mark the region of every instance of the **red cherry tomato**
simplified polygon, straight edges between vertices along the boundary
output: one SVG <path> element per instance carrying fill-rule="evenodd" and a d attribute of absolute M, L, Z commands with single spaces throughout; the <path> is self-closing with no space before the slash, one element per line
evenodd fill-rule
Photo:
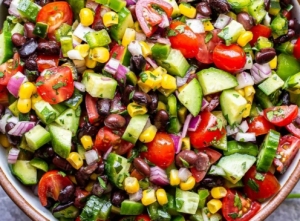
<path fill-rule="evenodd" d="M 135 221 L 151 221 L 150 217 L 148 215 L 142 214 L 143 215 L 138 215 L 135 219 Z"/>
<path fill-rule="evenodd" d="M 57 2 L 54 2 L 46 4 L 39 12 L 37 16 L 36 22 L 41 22 L 45 23 L 49 25 L 48 32 L 49 33 L 48 37 L 52 40 L 56 40 L 54 32 L 57 29 L 64 23 L 67 23 L 68 25 L 72 25 L 73 19 L 73 14 L 72 10 L 70 6 L 67 2 L 61 1 Z"/>
<path fill-rule="evenodd" d="M 134 146 L 135 145 L 127 141 L 123 140 L 121 140 L 121 143 L 120 143 L 115 151 L 116 151 L 116 154 L 121 155 L 123 155 L 129 152 L 130 152 L 130 151 Z"/>
<path fill-rule="evenodd" d="M 293 52 L 294 56 L 296 59 L 300 59 L 300 37 L 299 37 L 295 44 Z"/>
<path fill-rule="evenodd" d="M 155 10 L 155 6 L 159 6 L 162 10 L 164 10 L 168 18 L 171 16 L 173 9 L 172 5 L 164 1 L 154 0 L 145 0 L 137 2 L 136 7 L 136 11 L 135 9 L 137 19 L 143 31 L 146 35 L 148 37 L 150 37 L 157 29 L 157 25 L 160 24 L 163 19 L 161 15 Z"/>
<path fill-rule="evenodd" d="M 295 156 L 299 150 L 300 144 L 300 139 L 294 136 L 288 135 L 286 135 L 281 138 L 280 139 L 276 154 L 281 157 L 279 158 L 275 157 L 273 162 L 276 168 L 276 170 L 282 174 L 285 172 L 290 165 Z"/>
<path fill-rule="evenodd" d="M 162 168 L 165 169 L 171 165 L 174 159 L 175 151 L 175 147 L 172 139 L 169 134 L 161 132 L 157 133 L 153 141 L 149 143 L 146 144 L 147 148 L 147 152 L 143 152 L 141 153 L 141 157 L 146 159 L 157 166 Z"/>
<path fill-rule="evenodd" d="M 198 54 L 199 48 L 199 42 L 195 33 L 186 24 L 179 21 L 176 21 L 171 23 L 169 29 L 173 32 L 173 36 L 169 36 L 170 43 L 171 41 L 172 48 L 180 50 L 184 57 L 188 58 L 192 58 L 196 56 Z"/>
<path fill-rule="evenodd" d="M 20 63 L 20 57 L 18 53 L 15 53 L 13 57 L 14 58 L 9 60 L 1 65 L 0 66 L 0 72 L 3 73 L 3 77 L 0 78 L 0 85 L 7 85 L 11 77 L 17 73 L 17 72 L 21 72 L 23 71 L 23 67 Z"/>
<path fill-rule="evenodd" d="M 137 180 L 141 180 L 145 178 L 146 177 L 135 169 L 133 169 L 130 175 L 132 177 L 138 178 L 137 179 Z"/>
<path fill-rule="evenodd" d="M 282 10 L 282 15 L 288 19 L 286 20 L 290 20 L 291 18 L 292 13 L 291 15 L 291 9 L 290 11 L 284 10 Z"/>
<path fill-rule="evenodd" d="M 289 124 L 297 117 L 298 113 L 298 106 L 296 105 L 291 105 L 289 106 L 278 106 L 269 108 L 264 110 L 264 116 L 266 120 L 277 126 L 285 126 Z"/>
<path fill-rule="evenodd" d="M 250 30 L 253 34 L 253 38 L 250 42 L 250 45 L 253 47 L 259 37 L 264 37 L 268 38 L 270 37 L 272 32 L 271 28 L 268 27 L 260 24 L 259 24 L 255 26 Z"/>
<path fill-rule="evenodd" d="M 73 186 L 73 184 L 70 179 L 66 176 L 63 176 L 60 171 L 56 170 L 55 170 L 47 172 L 43 175 L 39 183 L 38 192 L 39 198 L 43 207 L 47 205 L 47 199 L 48 197 L 52 198 L 56 201 L 57 201 L 61 190 L 62 190 L 68 186 Z"/>
<path fill-rule="evenodd" d="M 38 71 L 42 72 L 46 69 L 49 69 L 53 67 L 57 67 L 59 62 L 59 56 L 51 56 L 39 55 L 36 60 L 38 67 Z"/>
<path fill-rule="evenodd" d="M 252 217 L 256 215 L 256 213 L 260 210 L 261 206 L 258 202 L 248 199 L 247 200 L 238 192 L 234 190 L 228 189 L 227 194 L 225 198 L 223 198 L 222 212 L 224 217 L 227 221 L 249 221 Z M 239 211 L 244 209 L 246 210 L 241 217 L 237 216 L 239 215 Z M 236 202 L 241 202 L 241 206 L 241 210 L 238 206 L 240 205 L 239 203 L 237 204 Z M 248 200 L 249 200 L 250 203 L 250 207 L 246 207 L 248 206 Z M 239 197 L 239 200 L 237 200 L 237 197 Z"/>
<path fill-rule="evenodd" d="M 275 129 L 274 125 L 273 125 L 262 116 L 257 116 L 259 117 L 254 117 L 247 120 L 249 128 L 247 132 L 250 133 L 254 132 L 256 136 L 261 136 L 259 135 L 267 134 L 271 128 L 272 129 L 275 130 Z"/>
<path fill-rule="evenodd" d="M 110 129 L 106 127 L 104 127 L 100 129 L 96 137 L 95 142 L 93 148 L 97 149 L 100 153 L 100 151 L 105 152 L 111 147 L 120 144 L 121 140 L 121 137 L 115 133 Z"/>
<path fill-rule="evenodd" d="M 197 37 L 199 42 L 199 50 L 195 58 L 202 63 L 209 64 L 213 63 L 213 51 L 218 44 L 223 42 L 223 40 L 217 36 L 218 34 L 221 30 L 219 29 L 215 29 L 211 32 L 213 35 L 213 36 L 208 43 L 205 43 L 205 38 L 206 36 L 209 32 L 201 34 L 196 34 Z"/>
<path fill-rule="evenodd" d="M 300 125 L 295 121 L 293 121 L 293 122 L 285 126 L 286 129 L 295 136 L 300 139 Z"/>
<path fill-rule="evenodd" d="M 91 96 L 87 93 L 86 92 L 85 101 L 87 113 L 89 120 L 90 123 L 93 124 L 99 121 L 100 120 L 100 116 L 97 110 L 97 106 L 96 108 L 97 102 L 97 98 L 95 98 Z"/>
<path fill-rule="evenodd" d="M 111 49 L 110 54 L 110 58 L 113 57 L 118 60 L 121 60 L 123 56 L 125 49 L 125 47 L 121 45 L 115 44 L 113 48 Z"/>
<path fill-rule="evenodd" d="M 226 130 L 222 127 L 220 131 L 218 127 L 217 129 L 217 119 L 214 115 L 209 112 L 202 112 L 201 114 L 200 112 L 201 120 L 201 121 L 196 131 L 189 131 L 188 134 L 189 138 L 190 136 L 190 141 L 194 148 L 201 148 L 206 147 L 211 145 L 210 143 L 214 141 L 218 141 L 220 139 L 226 134 Z"/>
<path fill-rule="evenodd" d="M 5 104 L 3 105 L 9 104 L 8 90 L 7 90 L 6 86 L 2 85 L 0 85 L 0 104 Z"/>
<path fill-rule="evenodd" d="M 280 190 L 280 185 L 278 181 L 274 175 L 270 172 L 265 173 L 261 173 L 256 171 L 256 166 L 252 166 L 245 175 L 243 179 L 244 185 L 244 191 L 249 198 L 253 200 L 260 200 L 271 197 L 273 195 L 278 192 L 279 188 Z"/>
<path fill-rule="evenodd" d="M 51 104 L 55 104 L 59 103 L 68 99 L 72 96 L 74 89 L 74 85 L 73 80 L 72 73 L 70 68 L 65 66 L 61 66 L 59 67 L 55 67 L 47 70 L 47 71 L 43 76 L 39 76 L 36 82 L 37 88 L 37 90 L 40 96 L 47 102 Z"/>
<path fill-rule="evenodd" d="M 88 197 L 90 194 L 90 192 L 88 192 L 79 188 L 80 187 L 76 187 L 75 193 L 74 196 L 75 194 L 74 206 L 81 209 L 84 208 L 85 205 Z"/>

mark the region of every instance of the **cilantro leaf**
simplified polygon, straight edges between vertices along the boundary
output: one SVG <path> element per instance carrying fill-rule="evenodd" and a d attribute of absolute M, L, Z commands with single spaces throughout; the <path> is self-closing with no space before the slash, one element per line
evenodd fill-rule
<path fill-rule="evenodd" d="M 205 43 L 207 43 L 213 38 L 213 34 L 210 32 L 209 31 L 205 37 Z"/>
<path fill-rule="evenodd" d="M 52 86 L 53 89 L 56 90 L 67 85 L 67 83 L 60 82 Z"/>
<path fill-rule="evenodd" d="M 189 163 L 185 160 L 180 157 L 179 157 L 182 162 L 183 166 L 187 168 L 189 167 Z"/>
<path fill-rule="evenodd" d="M 106 190 L 107 188 L 107 186 L 103 179 L 99 176 L 98 179 L 99 182 L 101 187 L 102 187 L 102 189 Z"/>
<path fill-rule="evenodd" d="M 255 177 L 255 179 L 262 181 L 264 181 L 265 178 L 264 175 L 260 174 L 262 173 L 256 172 Z"/>
<path fill-rule="evenodd" d="M 234 205 L 236 208 L 237 206 L 240 211 L 242 208 L 242 203 L 240 198 L 238 194 L 239 193 L 236 193 L 234 199 Z"/>
<path fill-rule="evenodd" d="M 259 192 L 259 185 L 255 182 L 256 181 L 250 178 L 247 182 L 247 184 L 253 191 L 258 192 Z"/>
<path fill-rule="evenodd" d="M 178 33 L 183 33 L 185 30 L 186 25 L 179 25 L 174 29 L 180 32 Z"/>
<path fill-rule="evenodd" d="M 36 86 L 39 86 L 44 84 L 44 82 L 40 81 L 39 80 L 36 84 Z"/>

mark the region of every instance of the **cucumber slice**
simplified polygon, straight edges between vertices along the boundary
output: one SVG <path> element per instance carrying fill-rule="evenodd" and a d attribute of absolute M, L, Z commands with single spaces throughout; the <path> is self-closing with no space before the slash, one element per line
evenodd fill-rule
<path fill-rule="evenodd" d="M 244 185 L 242 180 L 241 180 L 234 184 L 227 180 L 225 180 L 224 185 L 225 188 L 237 188 L 245 186 Z"/>
<path fill-rule="evenodd" d="M 100 220 L 107 220 L 108 217 L 110 213 L 112 205 L 111 203 L 98 197 L 93 195 L 93 196 L 90 197 L 85 206 L 80 216 L 82 221 L 83 220 L 93 221 Z"/>
<path fill-rule="evenodd" d="M 41 126 L 40 125 L 36 125 L 35 127 L 26 133 L 25 132 L 25 137 L 28 145 L 30 149 L 36 150 L 41 147 L 47 143 L 51 141 L 51 137 L 50 133 Z"/>
<path fill-rule="evenodd" d="M 222 168 L 218 166 L 214 165 L 212 165 L 210 171 L 207 173 L 211 175 L 222 176 L 226 176 L 226 174 Z"/>
<path fill-rule="evenodd" d="M 238 84 L 237 80 L 235 76 L 227 72 L 214 68 L 208 68 L 210 69 L 205 69 L 197 73 L 198 79 L 202 88 L 203 92 L 204 95 L 208 95 L 238 86 Z"/>
<path fill-rule="evenodd" d="M 245 174 L 255 162 L 256 158 L 252 156 L 244 154 L 243 154 L 236 153 L 229 156 L 223 156 L 218 163 L 217 166 L 221 167 L 224 171 L 226 175 L 222 177 L 232 182 L 234 184 L 241 180 L 242 178 Z"/>
<path fill-rule="evenodd" d="M 13 57 L 13 45 L 11 39 L 11 33 L 9 32 L 5 32 L 4 30 L 4 32 L 0 34 L 0 64 L 4 63 L 5 62 L 9 59 Z"/>
<path fill-rule="evenodd" d="M 178 212 L 180 212 L 190 214 L 195 214 L 198 207 L 199 201 L 199 195 L 196 193 L 188 191 L 184 191 L 178 188 L 176 188 L 176 207 Z"/>
<path fill-rule="evenodd" d="M 63 128 L 72 132 L 72 136 L 74 137 L 75 136 L 79 125 L 79 121 L 80 115 L 77 115 L 75 110 L 71 109 L 68 109 L 59 116 L 55 121 L 55 122 Z"/>
<path fill-rule="evenodd" d="M 62 53 L 64 57 L 68 57 L 68 56 L 67 52 L 73 49 L 73 43 L 72 36 L 68 35 L 64 35 L 66 36 L 62 36 L 60 37 L 61 49 Z"/>
<path fill-rule="evenodd" d="M 156 202 L 153 203 L 147 206 L 147 211 L 152 221 L 153 220 L 157 220 L 159 218 L 158 211 L 159 204 Z"/>
<path fill-rule="evenodd" d="M 85 38 L 91 49 L 98 47 L 106 46 L 107 45 L 111 43 L 111 41 L 110 37 L 108 33 L 104 28 L 103 30 L 102 30 L 95 32 L 90 32 L 85 35 Z"/>
<path fill-rule="evenodd" d="M 16 24 L 13 29 L 12 28 L 11 35 L 12 35 L 16 33 L 18 33 L 22 35 L 23 35 L 24 31 L 24 26 L 19 23 L 16 23 Z"/>
<path fill-rule="evenodd" d="M 168 201 L 167 206 L 167 212 L 173 216 L 176 216 L 181 214 L 177 212 L 176 205 L 175 197 L 172 195 L 168 193 L 167 194 Z"/>
<path fill-rule="evenodd" d="M 98 214 L 98 221 L 99 219 L 102 220 L 108 220 L 108 218 L 110 214 L 112 208 L 112 204 L 108 201 L 104 201 L 104 204 L 101 209 L 99 213 Z"/>
<path fill-rule="evenodd" d="M 118 24 L 114 25 L 112 25 L 110 29 L 112 38 L 117 41 L 122 39 L 124 35 L 126 28 L 133 28 L 134 26 L 134 24 L 132 16 L 130 11 L 125 7 L 123 7 L 118 14 L 119 21 Z"/>
<path fill-rule="evenodd" d="M 63 102 L 63 104 L 70 108 L 74 110 L 76 110 L 82 102 L 83 100 L 83 95 L 79 92 L 75 90 L 71 98 Z"/>
<path fill-rule="evenodd" d="M 64 23 L 56 30 L 55 31 L 55 36 L 57 41 L 60 42 L 60 37 L 66 35 L 72 30 L 72 26 L 69 25 L 65 23 Z"/>
<path fill-rule="evenodd" d="M 167 129 L 168 133 L 176 134 L 180 132 L 182 126 L 178 118 L 176 117 L 174 117 L 170 119 L 169 122 L 168 127 Z"/>
<path fill-rule="evenodd" d="M 171 95 L 167 98 L 168 110 L 170 118 L 177 117 L 177 101 L 176 96 L 172 94 L 173 95 Z"/>
<path fill-rule="evenodd" d="M 121 11 L 122 9 L 122 8 L 126 7 L 127 2 L 124 0 L 110 0 L 109 3 L 108 7 L 117 12 Z"/>
<path fill-rule="evenodd" d="M 255 144 L 248 142 L 249 143 L 233 141 L 229 141 L 227 144 L 228 150 L 224 151 L 223 152 L 225 156 L 228 156 L 237 153 L 241 154 L 245 154 L 250 155 L 256 157 L 258 153 L 258 146 Z"/>
<path fill-rule="evenodd" d="M 28 163 L 32 166 L 45 172 L 48 172 L 48 164 L 43 160 L 39 158 L 35 158 L 33 159 Z"/>
<path fill-rule="evenodd" d="M 63 158 L 67 158 L 69 156 L 71 149 L 72 143 L 71 145 L 72 136 L 72 132 L 61 127 L 57 125 L 53 124 L 52 124 L 50 125 L 49 126 L 49 131 L 51 135 L 52 139 L 52 145 L 55 153 L 56 153 Z"/>
<path fill-rule="evenodd" d="M 268 39 L 269 38 L 263 37 L 262 36 L 258 38 L 256 43 L 255 45 L 258 50 L 260 50 L 264 48 L 273 47 L 273 43 Z"/>
<path fill-rule="evenodd" d="M 42 122 L 46 124 L 49 124 L 53 122 L 59 114 L 59 112 L 54 109 L 49 103 L 42 100 L 34 104 L 35 109 L 36 113 Z"/>
<path fill-rule="evenodd" d="M 17 107 L 18 100 L 14 101 L 8 108 L 13 114 L 14 116 L 18 117 L 20 112 L 19 111 Z"/>
<path fill-rule="evenodd" d="M 256 167 L 257 171 L 265 173 L 268 172 L 269 169 L 272 164 L 273 161 L 276 154 L 277 149 L 279 142 L 280 137 L 280 133 L 271 129 L 265 138 L 260 148 L 260 150 L 257 161 Z"/>
<path fill-rule="evenodd" d="M 138 115 L 133 117 L 132 117 L 122 137 L 122 139 L 123 139 L 131 143 L 135 144 L 139 137 L 142 132 L 143 128 L 144 128 L 149 117 L 148 115 Z"/>
<path fill-rule="evenodd" d="M 54 108 L 52 109 L 54 109 L 60 114 L 56 115 L 58 116 L 66 110 L 69 109 L 64 105 L 62 104 L 64 103 L 59 103 L 57 104 L 50 105 Z"/>
<path fill-rule="evenodd" d="M 296 74 L 288 78 L 288 79 L 285 83 L 284 89 L 285 89 L 290 92 L 294 94 L 300 94 L 300 72 Z"/>
<path fill-rule="evenodd" d="M 17 8 L 20 14 L 23 18 L 26 18 L 32 22 L 36 22 L 36 19 L 39 12 L 41 8 L 40 6 L 29 0 L 20 0 L 19 4 Z"/>
<path fill-rule="evenodd" d="M 206 189 L 201 189 L 199 190 L 198 191 L 199 199 L 199 203 L 198 208 L 202 209 L 203 208 L 205 207 L 206 200 L 207 198 L 210 194 L 208 190 Z"/>
<path fill-rule="evenodd" d="M 58 204 L 54 206 L 52 210 L 53 216 L 56 218 L 62 218 L 73 219 L 79 216 L 79 209 L 77 208 L 73 205 L 71 205 L 67 207 L 62 210 L 57 211 L 55 210 L 58 205 L 59 207 L 59 204 Z"/>
<path fill-rule="evenodd" d="M 48 30 L 49 26 L 48 24 L 40 22 L 37 22 L 33 31 L 33 34 L 41 38 L 45 38 L 47 35 Z"/>
<path fill-rule="evenodd" d="M 153 58 L 156 60 L 157 59 L 167 59 L 171 50 L 171 47 L 172 46 L 163 44 L 157 43 L 151 48 Z"/>
<path fill-rule="evenodd" d="M 251 3 L 248 7 L 248 11 L 250 15 L 256 19 L 256 24 L 257 24 L 261 23 L 267 12 L 265 10 L 264 0 L 254 0 L 256 1 L 251 1 Z"/>
<path fill-rule="evenodd" d="M 246 31 L 241 23 L 238 22 L 234 20 L 232 20 L 218 35 L 218 37 L 222 38 L 226 43 L 226 45 L 230 45 L 231 44 L 237 42 L 238 37 L 244 32 Z"/>
<path fill-rule="evenodd" d="M 21 160 L 17 160 L 16 163 L 11 165 L 11 170 L 14 176 L 15 175 L 23 184 L 28 185 L 32 185 L 37 184 L 37 169 L 34 167 L 30 165 L 29 161 Z"/>
<path fill-rule="evenodd" d="M 198 115 L 201 109 L 202 101 L 203 98 L 202 91 L 200 84 L 198 80 L 194 78 L 179 94 L 178 97 L 179 101 L 187 108 L 194 117 Z"/>
<path fill-rule="evenodd" d="M 212 111 L 211 113 L 215 116 L 222 121 L 222 125 L 223 127 L 227 126 L 227 121 L 224 116 L 222 112 L 223 111 Z"/>
<path fill-rule="evenodd" d="M 120 214 L 123 215 L 139 215 L 143 212 L 144 208 L 144 205 L 142 203 L 138 202 L 136 202 L 128 200 L 124 200 L 121 204 L 121 210 Z"/>
<path fill-rule="evenodd" d="M 258 85 L 258 86 L 266 95 L 270 95 L 271 94 L 282 87 L 284 85 L 284 81 L 276 74 L 274 72 L 274 74 L 265 80 L 265 81 Z M 300 77 L 300 72 L 299 75 Z M 300 89 L 299 92 L 300 94 Z M 294 77 L 293 75 L 292 77 Z M 299 85 L 300 87 L 300 84 Z"/>
<path fill-rule="evenodd" d="M 26 141 L 26 137 L 24 135 L 21 139 L 21 144 L 20 142 L 19 148 L 33 153 L 36 151 L 32 149 L 28 146 L 28 145 Z"/>

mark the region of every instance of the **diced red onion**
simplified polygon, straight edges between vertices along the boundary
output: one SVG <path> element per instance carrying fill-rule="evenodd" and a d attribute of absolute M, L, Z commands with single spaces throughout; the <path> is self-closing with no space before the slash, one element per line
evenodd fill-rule
<path fill-rule="evenodd" d="M 151 167 L 150 170 L 151 171 L 150 176 L 150 181 L 155 184 L 158 185 L 169 185 L 169 181 L 166 173 L 165 170 L 162 169 L 156 166 L 155 167 Z"/>
<path fill-rule="evenodd" d="M 74 48 L 79 45 L 81 44 L 74 38 L 72 40 L 73 44 L 73 48 Z"/>
<path fill-rule="evenodd" d="M 73 50 L 69 50 L 67 53 L 68 57 L 73 60 L 84 60 L 84 58 L 83 58 L 78 50 L 72 49 Z"/>
<path fill-rule="evenodd" d="M 120 66 L 120 61 L 114 58 L 111 58 L 106 64 L 104 68 L 104 70 L 113 75 L 115 75 L 118 70 L 119 64 Z"/>
<path fill-rule="evenodd" d="M 172 134 L 170 134 L 171 137 L 174 143 L 175 147 L 175 153 L 178 154 L 181 150 L 182 144 L 182 140 L 181 136 L 176 135 Z"/>
<path fill-rule="evenodd" d="M 12 116 L 13 115 L 6 113 L 8 114 L 3 115 L 1 119 L 0 120 L 0 129 L 1 133 L 5 133 L 6 131 L 5 132 L 5 127 L 7 123 L 8 118 Z"/>
<path fill-rule="evenodd" d="M 118 70 L 115 76 L 115 77 L 118 82 L 120 86 L 125 86 L 126 84 L 126 75 L 129 71 L 130 70 L 126 67 L 120 64 L 118 68 Z"/>
<path fill-rule="evenodd" d="M 255 63 L 250 71 L 251 71 L 251 75 L 252 75 L 254 79 L 254 83 L 257 84 L 259 83 L 270 76 L 271 74 L 271 69 L 269 63 L 262 64 Z"/>
<path fill-rule="evenodd" d="M 203 111 L 209 104 L 209 102 L 204 98 L 203 97 L 202 102 L 201 111 Z"/>
<path fill-rule="evenodd" d="M 297 37 L 296 39 L 292 39 L 291 42 L 294 46 L 295 45 L 297 41 Z"/>
<path fill-rule="evenodd" d="M 97 11 L 96 10 L 99 5 L 99 4 L 92 0 L 88 0 L 86 3 L 86 8 L 92 9 L 93 11 Z"/>
<path fill-rule="evenodd" d="M 149 57 L 147 57 L 145 58 L 148 63 L 149 63 L 155 70 L 158 66 L 154 60 Z"/>
<path fill-rule="evenodd" d="M 244 142 L 255 142 L 256 140 L 256 138 L 255 133 L 244 133 L 238 132 L 235 137 L 236 142 L 237 141 Z"/>
<path fill-rule="evenodd" d="M 237 127 L 230 128 L 232 127 L 229 125 L 227 125 L 226 128 L 226 132 L 227 136 L 233 135 L 237 133 L 239 132 L 237 131 L 239 131 Z"/>
<path fill-rule="evenodd" d="M 251 53 L 247 53 L 246 56 L 246 62 L 244 68 L 243 66 L 243 70 L 250 70 L 252 68 L 253 64 L 253 60 L 251 55 L 249 54 Z"/>
<path fill-rule="evenodd" d="M 14 123 L 15 125 L 19 122 L 19 118 L 14 116 L 11 117 L 7 119 L 7 123 Z"/>
<path fill-rule="evenodd" d="M 141 46 L 138 41 L 134 40 L 136 41 L 131 41 L 128 46 L 128 49 L 129 51 L 132 55 L 133 56 L 137 55 L 135 56 L 137 56 L 142 54 L 142 50 Z"/>
<path fill-rule="evenodd" d="M 64 57 L 62 50 L 63 49 L 60 49 L 59 58 L 60 59 L 67 59 L 69 57 Z M 45 69 L 44 71 L 46 71 Z"/>
<path fill-rule="evenodd" d="M 19 90 L 21 85 L 26 81 L 28 81 L 25 75 L 24 76 L 21 72 L 17 72 L 14 76 L 12 76 L 8 82 L 7 87 L 8 91 L 15 97 L 17 98 L 18 96 Z"/>
<path fill-rule="evenodd" d="M 17 123 L 8 133 L 9 135 L 18 136 L 23 136 L 24 134 L 25 133 L 32 129 L 35 125 L 35 122 L 25 121 L 21 121 Z"/>
<path fill-rule="evenodd" d="M 136 40 L 139 41 L 145 41 L 146 39 L 146 35 L 143 33 L 136 32 Z"/>
<path fill-rule="evenodd" d="M 169 26 L 170 24 L 167 16 L 166 13 L 162 13 L 161 18 L 162 16 L 162 21 L 161 22 L 158 26 L 161 28 L 165 28 Z"/>
<path fill-rule="evenodd" d="M 190 178 L 192 175 L 192 173 L 188 170 L 190 169 L 184 168 L 180 168 L 178 174 L 179 179 L 183 182 L 187 181 L 189 177 Z"/>
<path fill-rule="evenodd" d="M 84 92 L 85 92 L 86 89 L 84 84 L 80 83 L 81 82 L 74 81 L 74 87 L 78 89 L 79 91 Z"/>
<path fill-rule="evenodd" d="M 234 88 L 237 89 L 241 89 L 247 86 L 254 85 L 254 81 L 252 77 L 249 73 L 245 72 L 244 72 L 237 74 L 236 77 L 239 85 L 236 87 Z"/>
<path fill-rule="evenodd" d="M 165 38 L 158 38 L 157 41 L 159 43 L 167 45 L 171 45 L 171 43 L 169 39 Z"/>
<path fill-rule="evenodd" d="M 184 138 L 186 137 L 189 126 L 192 118 L 193 117 L 192 114 L 189 114 L 186 118 L 184 124 L 181 137 Z"/>
<path fill-rule="evenodd" d="M 15 164 L 17 160 L 20 150 L 16 148 L 11 148 L 8 155 L 8 163 L 11 164 Z"/>
<path fill-rule="evenodd" d="M 89 165 L 90 165 L 98 161 L 99 159 L 98 154 L 96 150 L 93 149 L 85 152 L 85 158 L 88 166 Z"/>
<path fill-rule="evenodd" d="M 197 19 L 186 19 L 186 24 L 191 28 L 194 33 L 205 33 L 205 29 L 203 23 L 202 24 L 201 20 Z"/>
<path fill-rule="evenodd" d="M 22 17 L 17 8 L 18 8 L 18 6 L 20 2 L 20 0 L 13 0 L 10 4 L 10 6 L 8 10 L 9 14 L 14 16 L 18 18 L 21 18 Z"/>
<path fill-rule="evenodd" d="M 140 190 L 135 193 L 131 194 L 129 194 L 129 199 L 130 201 L 134 201 L 137 202 L 141 200 L 143 196 L 143 192 L 142 189 L 138 189 Z"/>
<path fill-rule="evenodd" d="M 245 134 L 247 132 L 249 128 L 248 124 L 246 120 L 242 121 L 242 122 L 239 126 L 238 128 L 244 132 Z"/>
<path fill-rule="evenodd" d="M 176 78 L 177 87 L 180 87 L 184 85 L 184 83 L 185 85 L 187 81 L 190 76 L 191 72 L 192 71 L 188 71 L 191 69 L 189 69 L 183 78 L 182 78 L 178 76 Z"/>
<path fill-rule="evenodd" d="M 103 157 L 103 158 L 105 161 L 110 153 L 111 153 L 113 146 L 111 146 L 106 152 Z"/>
<path fill-rule="evenodd" d="M 196 131 L 201 121 L 201 116 L 199 115 L 195 116 L 197 117 L 192 117 L 192 118 L 189 125 L 188 130 L 189 131 Z"/>
<path fill-rule="evenodd" d="M 126 6 L 135 5 L 136 3 L 136 1 L 134 0 L 126 0 L 127 3 Z"/>
<path fill-rule="evenodd" d="M 300 118 L 299 113 L 295 120 L 295 121 L 299 126 L 300 124 Z"/>
<path fill-rule="evenodd" d="M 263 24 L 268 27 L 270 26 L 271 22 L 271 16 L 270 18 L 269 13 L 266 13 L 265 17 L 264 18 Z"/>
<path fill-rule="evenodd" d="M 196 15 L 196 19 L 210 19 L 210 17 L 202 15 L 203 14 L 197 13 Z"/>
<path fill-rule="evenodd" d="M 102 18 L 103 18 L 103 17 L 107 12 L 111 11 L 111 9 L 103 5 L 101 7 L 100 14 Z"/>
<path fill-rule="evenodd" d="M 215 28 L 221 29 L 225 28 L 225 26 L 229 24 L 232 19 L 232 18 L 224 14 L 220 14 L 214 25 Z"/>
<path fill-rule="evenodd" d="M 92 28 L 84 26 L 80 23 L 76 28 L 73 33 L 73 35 L 74 35 L 82 40 L 86 41 L 85 37 L 84 37 L 87 33 L 91 32 L 95 32 L 96 31 L 92 29 Z"/>

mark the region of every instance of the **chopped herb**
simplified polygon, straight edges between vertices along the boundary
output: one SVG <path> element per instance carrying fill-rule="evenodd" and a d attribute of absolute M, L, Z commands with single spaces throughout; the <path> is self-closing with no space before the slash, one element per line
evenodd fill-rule
<path fill-rule="evenodd" d="M 54 10 L 57 11 L 58 9 L 57 5 L 56 7 L 55 5 Z"/>
<path fill-rule="evenodd" d="M 152 5 L 152 7 L 157 13 L 161 15 L 165 13 L 165 11 L 158 5 Z"/>
<path fill-rule="evenodd" d="M 134 105 L 131 106 L 134 107 L 136 109 L 142 109 L 142 106 Z"/>
<path fill-rule="evenodd" d="M 135 90 L 131 92 L 129 96 L 129 100 L 131 100 L 132 99 L 135 92 Z"/>
<path fill-rule="evenodd" d="M 205 37 L 205 43 L 207 43 L 213 38 L 213 34 L 210 32 L 209 31 Z"/>
<path fill-rule="evenodd" d="M 145 158 L 144 157 L 145 162 L 150 166 L 154 166 L 152 167 L 156 166 L 156 165 L 149 161 Z"/>
<path fill-rule="evenodd" d="M 18 60 L 16 58 L 15 63 L 13 69 L 16 69 L 17 68 L 19 64 L 18 65 Z"/>
<path fill-rule="evenodd" d="M 56 90 L 67 85 L 67 83 L 60 82 L 58 83 L 51 87 L 55 90 Z"/>
<path fill-rule="evenodd" d="M 243 162 L 242 165 L 243 170 L 247 169 L 246 168 L 246 162 Z"/>
<path fill-rule="evenodd" d="M 64 119 L 60 119 L 60 121 L 63 125 L 64 123 Z"/>
<path fill-rule="evenodd" d="M 187 168 L 189 167 L 189 163 L 180 157 L 179 157 L 182 162 L 183 166 Z"/>
<path fill-rule="evenodd" d="M 180 32 L 178 33 L 183 33 L 185 29 L 186 25 L 179 25 L 174 29 Z"/>
<path fill-rule="evenodd" d="M 99 182 L 101 187 L 102 187 L 102 189 L 106 190 L 107 188 L 107 186 L 103 179 L 99 176 L 98 179 Z"/>
<path fill-rule="evenodd" d="M 155 81 L 157 78 L 157 76 L 156 76 L 150 72 L 150 77 L 154 79 Z"/>
<path fill-rule="evenodd" d="M 0 72 L 0 78 L 3 78 L 4 77 L 4 73 L 2 72 Z"/>
<path fill-rule="evenodd" d="M 228 216 L 229 216 L 233 219 L 234 219 L 238 218 L 238 214 L 236 213 L 229 213 Z"/>
<path fill-rule="evenodd" d="M 72 116 L 72 113 L 70 113 L 65 116 Z"/>
<path fill-rule="evenodd" d="M 115 51 L 112 56 L 114 58 L 116 58 L 117 54 Z"/>
<path fill-rule="evenodd" d="M 253 117 L 249 119 L 249 123 L 252 123 L 254 121 L 254 117 Z"/>
<path fill-rule="evenodd" d="M 238 94 L 234 94 L 232 95 L 237 98 L 241 95 Z"/>
<path fill-rule="evenodd" d="M 140 74 L 141 81 L 144 83 L 147 81 L 148 77 L 147 73 L 144 72 Z"/>
<path fill-rule="evenodd" d="M 276 153 L 275 158 L 280 159 L 282 158 L 282 156 L 278 154 L 277 155 Z"/>
<path fill-rule="evenodd" d="M 176 33 L 173 29 L 169 29 L 167 35 L 167 36 L 172 37 L 173 36 L 177 36 L 177 31 Z"/>
<path fill-rule="evenodd" d="M 64 177 L 67 175 L 62 171 L 60 171 L 56 174 L 59 174 Z"/>
<path fill-rule="evenodd" d="M 264 175 L 260 174 L 262 173 L 256 172 L 255 177 L 255 179 L 262 181 L 264 181 L 265 178 Z"/>
<path fill-rule="evenodd" d="M 255 182 L 256 181 L 250 178 L 247 182 L 247 184 L 253 191 L 258 192 L 259 192 L 259 185 Z"/>
<path fill-rule="evenodd" d="M 235 195 L 234 201 L 234 205 L 236 208 L 237 206 L 240 211 L 242 208 L 242 203 L 240 198 L 237 192 Z"/>
<path fill-rule="evenodd" d="M 244 142 L 245 140 L 246 139 L 242 138 L 238 141 L 240 141 Z"/>
<path fill-rule="evenodd" d="M 140 149 L 141 152 L 147 152 L 148 151 L 148 147 L 146 145 L 142 145 L 142 147 Z"/>
<path fill-rule="evenodd" d="M 39 86 L 44 84 L 44 82 L 40 81 L 39 80 L 36 84 L 36 86 Z"/>

